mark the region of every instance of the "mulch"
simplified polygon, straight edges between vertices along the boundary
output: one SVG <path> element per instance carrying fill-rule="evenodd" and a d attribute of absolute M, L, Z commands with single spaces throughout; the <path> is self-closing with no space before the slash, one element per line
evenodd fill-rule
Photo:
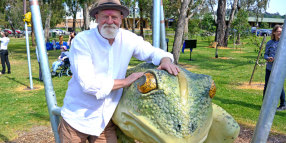
<path fill-rule="evenodd" d="M 12 141 L 4 142 L 7 143 L 53 143 L 55 142 L 53 134 L 51 127 L 43 126 L 36 126 L 32 128 L 31 127 L 30 131 L 24 132 L 20 132 L 18 138 Z M 239 136 L 235 141 L 234 143 L 250 143 L 254 132 L 254 127 L 250 127 L 245 125 L 240 125 L 240 132 Z M 286 135 L 282 134 L 275 133 L 271 133 L 269 136 L 267 143 L 286 143 Z"/>

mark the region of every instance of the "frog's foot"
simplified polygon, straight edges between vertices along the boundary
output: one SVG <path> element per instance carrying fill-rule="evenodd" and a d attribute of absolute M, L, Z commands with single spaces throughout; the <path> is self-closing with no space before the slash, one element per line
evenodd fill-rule
<path fill-rule="evenodd" d="M 213 122 L 211 127 L 207 138 L 205 142 L 206 143 L 233 143 L 236 138 L 237 138 L 239 134 L 240 128 L 238 124 L 233 118 L 230 114 L 229 114 L 223 109 L 217 105 L 213 104 L 212 103 L 213 109 Z"/>

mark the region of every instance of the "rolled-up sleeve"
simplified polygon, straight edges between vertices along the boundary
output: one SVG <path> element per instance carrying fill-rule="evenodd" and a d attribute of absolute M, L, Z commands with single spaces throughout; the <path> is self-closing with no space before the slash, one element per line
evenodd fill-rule
<path fill-rule="evenodd" d="M 92 95 L 97 97 L 97 99 L 102 99 L 109 95 L 113 87 L 114 83 L 114 79 L 110 76 L 104 73 L 100 74 L 96 74 L 95 67 L 95 66 L 92 61 L 92 57 L 91 52 L 89 48 L 84 39 L 80 39 L 76 37 L 73 41 L 71 49 L 69 54 L 69 58 L 71 63 L 71 70 L 73 74 L 73 78 L 79 83 L 82 89 L 82 90 L 85 94 Z"/>
<path fill-rule="evenodd" d="M 166 57 L 170 58 L 172 62 L 174 61 L 173 56 L 171 53 L 166 52 L 163 50 L 162 49 L 153 47 L 149 42 L 144 41 L 142 37 L 137 36 L 137 37 L 133 39 L 133 43 L 136 45 L 135 50 L 133 54 L 133 56 L 139 60 L 142 60 L 147 62 L 150 63 L 152 62 L 155 66 L 159 65 L 162 58 Z"/>
<path fill-rule="evenodd" d="M 271 41 L 268 41 L 265 48 L 264 59 L 268 60 L 267 59 L 269 58 L 270 50 Z"/>

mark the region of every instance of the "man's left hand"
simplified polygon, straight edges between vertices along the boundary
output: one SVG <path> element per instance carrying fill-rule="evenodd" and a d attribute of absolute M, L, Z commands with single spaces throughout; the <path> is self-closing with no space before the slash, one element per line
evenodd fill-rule
<path fill-rule="evenodd" d="M 159 67 L 157 69 L 161 70 L 165 70 L 169 73 L 176 76 L 180 71 L 180 70 L 176 65 L 172 63 L 170 58 L 166 57 L 164 57 L 163 59 L 162 57 Z"/>

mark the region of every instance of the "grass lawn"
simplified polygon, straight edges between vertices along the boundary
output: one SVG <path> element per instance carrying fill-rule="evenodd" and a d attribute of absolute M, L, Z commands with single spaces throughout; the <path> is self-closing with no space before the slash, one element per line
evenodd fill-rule
<path fill-rule="evenodd" d="M 262 91 L 260 87 L 253 88 L 246 86 L 242 86 L 244 82 L 248 84 L 257 56 L 256 48 L 248 38 L 242 42 L 245 43 L 234 48 L 230 40 L 229 49 L 218 49 L 219 58 L 214 59 L 215 49 L 208 48 L 209 42 L 199 38 L 197 48 L 193 50 L 192 55 L 193 61 L 189 61 L 190 55 L 189 49 L 180 55 L 180 64 L 188 67 L 187 69 L 195 73 L 211 75 L 215 81 L 217 88 L 217 92 L 213 102 L 221 106 L 227 111 L 241 124 L 254 127 L 258 119 L 262 101 Z M 33 77 L 34 90 L 27 90 L 27 86 L 30 86 L 25 43 L 25 38 L 16 39 L 11 37 L 8 48 L 10 52 L 9 58 L 11 66 L 11 74 L 0 75 L 0 126 L 0 141 L 10 141 L 17 137 L 19 132 L 26 131 L 35 126 L 50 126 L 48 111 L 46 103 L 44 87 L 43 83 L 38 80 L 38 65 L 35 52 L 35 47 L 30 46 L 31 52 L 31 62 Z M 64 76 L 60 78 L 56 77 L 52 79 L 55 92 L 57 97 L 58 105 L 62 106 L 63 100 L 68 82 L 71 77 Z M 276 113 L 271 131 L 279 133 L 286 134 L 286 111 Z M 265 66 L 258 66 L 253 79 L 253 84 L 264 84 Z M 51 67 L 52 63 L 60 55 L 60 50 L 48 51 L 49 62 Z M 130 64 L 132 66 L 141 63 L 133 59 Z M 174 42 L 171 35 L 169 45 Z M 65 36 L 65 41 L 68 39 Z"/>

